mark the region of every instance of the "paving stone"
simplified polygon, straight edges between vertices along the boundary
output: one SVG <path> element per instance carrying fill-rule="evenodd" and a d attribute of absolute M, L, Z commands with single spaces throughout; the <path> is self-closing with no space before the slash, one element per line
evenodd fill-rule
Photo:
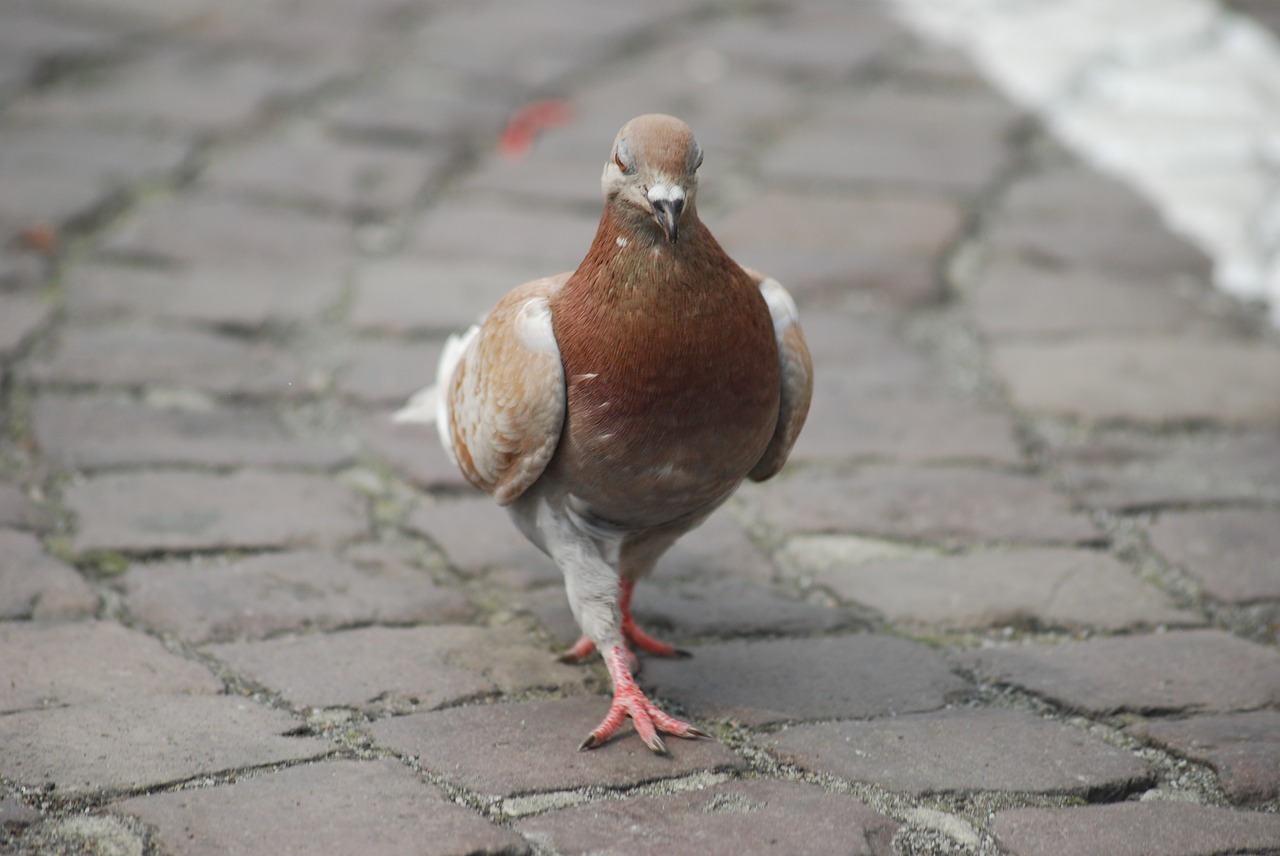
<path fill-rule="evenodd" d="M 322 260 L 346 261 L 353 240 L 349 226 L 341 221 L 203 194 L 178 196 L 166 202 L 145 207 L 107 234 L 100 245 L 107 256 L 138 257 L 173 262 L 220 264 L 231 258 L 244 265 L 295 265 L 302 258 L 305 271 L 314 269 Z"/>
<path fill-rule="evenodd" d="M 976 192 L 994 178 L 1010 156 L 1004 141 L 1018 117 L 1008 103 L 983 91 L 939 93 L 884 87 L 836 100 L 818 113 L 819 118 L 786 137 L 761 159 L 765 175 L 804 180 L 826 188 L 833 182 L 928 188 L 954 192 Z M 940 137 L 935 130 L 943 122 L 948 132 Z"/>
<path fill-rule="evenodd" d="M 956 661 L 998 683 L 1017 685 L 1070 708 L 1093 714 L 1108 714 L 1120 711 L 1143 713 L 1192 711 L 1219 712 L 1246 710 L 1277 704 L 1280 699 L 1280 655 L 1273 649 L 1251 643 L 1217 630 L 1188 630 L 1150 635 L 1101 638 L 1050 645 L 1025 645 L 966 652 L 956 655 Z"/>
<path fill-rule="evenodd" d="M 1050 441 L 1065 483 L 1084 504 L 1128 511 L 1171 505 L 1202 504 L 1249 500 L 1280 500 L 1280 438 L 1271 430 L 1235 432 L 1205 432 L 1160 436 L 1120 429 Z"/>
<path fill-rule="evenodd" d="M 701 790 L 660 797 L 641 796 L 622 801 L 610 800 L 544 814 L 521 821 L 518 828 L 531 842 L 567 856 L 609 852 L 625 856 L 675 856 L 695 851 L 703 856 L 733 856 L 744 853 L 828 854 L 836 852 L 858 856 L 886 856 L 894 852 L 891 843 L 899 824 L 850 796 L 828 793 L 812 785 L 793 782 L 747 780 L 726 782 Z"/>
<path fill-rule="evenodd" d="M 42 814 L 35 809 L 31 808 L 14 798 L 2 797 L 0 801 L 0 831 L 6 832 L 16 830 L 42 820 Z"/>
<path fill-rule="evenodd" d="M 0 623 L 0 644 L 5 652 L 6 678 L 0 686 L 0 712 L 81 704 L 105 700 L 119 700 L 159 694 L 210 694 L 219 692 L 223 686 L 204 667 L 167 652 L 157 639 L 110 622 L 56 623 Z"/>
<path fill-rule="evenodd" d="M 106 790 L 139 790 L 185 780 L 204 774 L 324 756 L 334 749 L 328 741 L 287 735 L 300 724 L 286 712 L 265 708 L 248 699 L 225 696 L 128 695 L 117 698 L 50 710 L 23 711 L 0 718 L 0 737 L 7 749 L 0 759 L 0 773 L 10 780 L 34 786 L 42 785 L 64 795 Z"/>
<path fill-rule="evenodd" d="M 29 533 L 0 528 L 0 619 L 31 619 L 42 621 L 81 618 L 92 615 L 98 609 L 99 599 L 85 580 L 71 567 L 47 554 L 39 540 Z"/>
<path fill-rule="evenodd" d="M 508 292 L 519 284 L 548 274 L 533 264 L 498 264 L 478 259 L 445 260 L 428 257 L 396 257 L 367 262 L 358 270 L 351 316 L 353 327 L 363 332 L 389 333 L 398 335 L 460 332 L 474 323 Z"/>
<path fill-rule="evenodd" d="M 54 312 L 54 305 L 39 294 L 12 294 L 0 293 L 0 359 L 8 359 L 25 347 L 44 326 Z"/>
<path fill-rule="evenodd" d="M 641 683 L 660 697 L 675 700 L 698 717 L 736 720 L 753 726 L 785 721 L 842 717 L 864 717 L 938 709 L 969 686 L 950 672 L 940 657 L 923 646 L 899 638 L 869 634 L 847 636 L 716 643 L 690 647 L 693 659 L 668 661 L 647 659 Z"/>
<path fill-rule="evenodd" d="M 19 485 L 0 482 L 0 526 L 11 527 L 19 529 L 42 531 L 54 528 L 54 516 L 48 509 L 34 503 Z"/>
<path fill-rule="evenodd" d="M 311 266 L 306 262 L 291 262 L 287 269 L 263 263 L 249 264 L 225 258 L 219 261 L 163 270 L 91 263 L 73 266 L 67 275 L 67 304 L 70 317 L 81 323 L 97 322 L 110 318 L 128 318 L 150 321 L 176 321 L 255 331 L 274 325 L 290 325 L 317 320 L 324 311 L 338 304 L 343 295 L 345 270 L 341 264 Z"/>
<path fill-rule="evenodd" d="M 759 497 L 764 521 L 784 532 L 846 532 L 947 544 L 980 541 L 1004 541 L 1077 544 L 1099 540 L 1099 535 L 1085 517 L 1072 511 L 1069 502 L 1040 478 L 998 471 L 951 468 L 871 466 L 852 473 L 813 471 L 781 478 L 750 492 Z"/>
<path fill-rule="evenodd" d="M 112 805 L 112 810 L 137 817 L 155 828 L 160 848 L 179 856 L 200 856 L 232 852 L 267 852 L 304 854 L 412 852 L 437 856 L 464 856 L 468 854 L 527 854 L 528 848 L 518 836 L 449 801 L 439 789 L 426 784 L 401 764 L 389 759 L 372 761 L 338 761 L 300 765 L 269 774 L 239 780 L 230 785 L 142 796 Z"/>
<path fill-rule="evenodd" d="M 1144 720 L 1130 726 L 1125 730 L 1141 738 L 1158 744 L 1176 753 L 1213 767 L 1226 794 L 1236 803 L 1262 803 L 1280 798 L 1280 713 L 1272 709 L 1246 713 L 1199 716 L 1175 720 Z"/>
<path fill-rule="evenodd" d="M 363 443 L 397 475 L 424 489 L 445 488 L 456 491 L 480 494 L 467 483 L 455 464 L 449 460 L 439 441 L 435 425 L 399 424 L 392 420 L 393 411 L 375 411 L 360 424 L 360 435 Z"/>
<path fill-rule="evenodd" d="M 1042 628 L 1119 630 L 1139 626 L 1203 624 L 1203 619 L 1195 613 L 1176 609 L 1165 594 L 1139 580 L 1134 573 L 1109 554 L 1096 551 L 1049 547 L 1002 551 L 978 551 L 961 555 L 937 555 L 890 558 L 810 571 L 814 583 L 825 586 L 842 599 L 868 605 L 892 621 L 952 629 L 979 629 L 1004 626 Z"/>
<path fill-rule="evenodd" d="M 406 247 L 410 253 L 456 259 L 479 257 L 507 264 L 522 262 L 541 265 L 541 275 L 550 275 L 575 269 L 583 259 L 595 234 L 599 216 L 598 210 L 587 214 L 543 205 L 520 209 L 496 202 L 467 200 L 437 207 L 424 217 Z M 596 166 L 584 173 L 583 182 L 594 186 Z"/>
<path fill-rule="evenodd" d="M 1227 853 L 1272 852 L 1276 841 L 1280 839 L 1280 816 L 1177 802 L 1126 802 L 1109 805 L 1061 808 L 1018 808 L 997 812 L 991 826 L 998 843 L 1016 856 L 1137 856 L 1156 852 L 1166 856 L 1220 856 Z"/>
<path fill-rule="evenodd" d="M 324 438 L 301 436 L 288 430 L 272 413 L 261 407 L 209 405 L 208 409 L 180 409 L 155 407 L 125 399 L 50 394 L 38 397 L 32 407 L 34 435 L 45 460 L 60 470 L 90 470 L 145 465 L 170 465 L 191 464 L 214 467 L 272 466 L 331 470 L 352 461 L 354 456 L 335 441 Z"/>
<path fill-rule="evenodd" d="M 544 646 L 531 637 L 511 629 L 444 625 L 399 628 L 371 627 L 331 633 L 281 637 L 267 641 L 231 643 L 207 646 L 207 652 L 279 692 L 298 707 L 354 707 L 376 712 L 399 712 L 416 709 L 431 709 L 481 696 L 520 693 L 535 689 L 582 690 L 584 671 L 554 661 Z"/>
<path fill-rule="evenodd" d="M 1212 509 L 1203 511 L 1165 512 L 1147 527 L 1152 546 L 1171 562 L 1183 567 L 1203 585 L 1206 593 L 1215 598 L 1230 603 L 1247 603 L 1258 600 L 1280 598 L 1280 522 L 1280 512 L 1269 510 L 1237 509 Z"/>
<path fill-rule="evenodd" d="M 1176 339 L 1092 338 L 1060 342 L 995 344 L 991 352 L 991 367 L 1008 388 L 1015 405 L 1023 410 L 1093 421 L 1120 420 L 1139 422 L 1170 423 L 1195 420 L 1227 424 L 1265 423 L 1280 419 L 1280 396 L 1273 394 L 1280 385 L 1280 348 L 1247 342 Z"/>
<path fill-rule="evenodd" d="M 801 320 L 808 345 L 816 365 L 815 384 L 819 389 L 825 383 L 850 399 L 887 398 L 898 396 L 935 397 L 945 392 L 938 369 L 916 348 L 908 344 L 895 332 L 873 318 L 832 311 L 802 312 Z"/>
<path fill-rule="evenodd" d="M 850 289 L 883 294 L 899 305 L 911 306 L 936 301 L 941 293 L 939 280 L 926 270 L 959 233 L 962 218 L 959 208 L 949 200 L 915 196 L 901 196 L 878 192 L 855 192 L 837 195 L 765 189 L 715 222 L 713 231 L 731 255 L 741 263 L 762 270 L 782 282 L 804 306 L 807 299 L 835 293 L 846 300 Z"/>
<path fill-rule="evenodd" d="M 398 753 L 415 757 L 426 771 L 446 777 L 452 783 L 482 794 L 507 796 L 584 787 L 620 788 L 707 770 L 742 769 L 746 763 L 726 747 L 711 739 L 687 740 L 669 738 L 670 756 L 656 756 L 628 730 L 592 752 L 577 752 L 577 746 L 608 711 L 608 699 L 597 695 L 569 699 L 457 707 L 435 712 L 383 719 L 367 727 L 376 742 Z"/>
<path fill-rule="evenodd" d="M 403 214 L 409 209 L 431 173 L 443 165 L 449 151 L 443 147 L 413 150 L 354 144 L 330 138 L 311 125 L 299 125 L 228 153 L 210 166 L 202 176 L 202 183 L 215 189 L 248 192 L 265 199 L 280 200 L 362 214 Z"/>
<path fill-rule="evenodd" d="M 958 709 L 879 720 L 826 723 L 788 727 L 768 742 L 780 759 L 805 769 L 914 795 L 984 791 L 1060 794 L 1079 796 L 1124 794 L 1151 783 L 1154 774 L 1137 756 L 1089 737 L 1083 730 L 1058 722 L 1042 719 L 1023 711 Z M 996 754 L 990 750 L 995 744 L 1002 748 Z"/>
<path fill-rule="evenodd" d="M 354 342 L 349 363 L 339 376 L 336 387 L 342 394 L 357 401 L 402 405 L 414 394 L 434 381 L 442 342 L 423 343 L 380 340 Z"/>
<path fill-rule="evenodd" d="M 1133 333 L 1158 334 L 1209 326 L 1191 297 L 1196 290 L 1177 279 L 1149 279 L 1088 269 L 1062 269 L 1031 264 L 1023 260 L 1001 259 L 977 277 L 967 296 L 971 315 L 982 332 L 997 337 L 1048 336 L 1105 333 Z"/>
<path fill-rule="evenodd" d="M 62 330 L 59 346 L 52 356 L 31 362 L 25 370 L 26 377 L 40 384 L 84 386 L 119 386 L 136 387 L 154 385 L 187 387 L 219 394 L 243 396 L 285 395 L 300 398 L 324 383 L 310 367 L 275 346 L 202 330 L 134 324 L 71 328 Z"/>
<path fill-rule="evenodd" d="M 1007 415 L 944 395 L 908 395 L 860 396 L 849 388 L 848 373 L 838 370 L 817 372 L 814 397 L 806 426 L 792 452 L 791 461 L 831 461 L 863 459 L 883 459 L 910 462 L 983 461 L 1009 466 L 1020 466 L 1024 461 L 1014 437 L 1013 423 Z"/>
<path fill-rule="evenodd" d="M 523 536 L 505 511 L 490 497 L 476 491 L 475 495 L 416 507 L 406 518 L 405 526 L 409 531 L 429 538 L 442 549 L 452 565 L 469 576 L 484 576 L 500 581 L 509 586 L 525 587 L 563 582 L 563 577 L 552 561 Z"/>
<path fill-rule="evenodd" d="M 285 631 L 324 630 L 368 624 L 446 623 L 469 619 L 474 612 L 463 596 L 440 587 L 426 573 L 396 562 L 350 564 L 324 552 L 297 551 L 249 557 L 239 561 L 216 559 L 134 565 L 123 579 L 125 605 L 134 619 L 196 643 L 271 636 Z"/>
<path fill-rule="evenodd" d="M 167 551 L 335 545 L 354 540 L 368 531 L 361 502 L 344 487 L 324 477 L 286 472 L 246 471 L 223 475 L 183 472 L 151 472 L 99 475 L 71 485 L 64 493 L 65 504 L 78 516 L 79 526 L 72 545 L 77 552 L 101 550 L 141 553 Z"/>
<path fill-rule="evenodd" d="M 393 67 L 385 76 L 367 78 L 353 86 L 350 95 L 333 99 L 319 106 L 319 114 L 329 121 L 336 131 L 350 137 L 406 142 L 419 145 L 429 142 L 463 139 L 488 139 L 496 136 L 511 108 L 511 93 L 477 85 L 471 76 L 459 70 L 437 65 L 426 75 L 419 65 Z"/>

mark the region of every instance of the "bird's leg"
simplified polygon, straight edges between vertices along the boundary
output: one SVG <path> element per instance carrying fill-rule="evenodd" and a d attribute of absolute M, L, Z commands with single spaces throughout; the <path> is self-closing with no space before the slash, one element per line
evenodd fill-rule
<path fill-rule="evenodd" d="M 606 652 L 604 659 L 614 685 L 613 701 L 606 716 L 581 744 L 580 751 L 594 748 L 605 742 L 619 728 L 626 717 L 630 717 L 637 732 L 647 747 L 656 753 L 666 754 L 666 747 L 658 732 L 666 733 L 685 738 L 709 737 L 707 733 L 687 723 L 670 716 L 653 704 L 638 686 L 629 667 L 627 649 L 621 645 L 615 645 Z"/>
<path fill-rule="evenodd" d="M 637 671 L 638 662 L 633 651 L 637 649 L 656 656 L 675 657 L 689 657 L 689 653 L 674 646 L 656 639 L 641 629 L 635 622 L 631 609 L 631 602 L 636 581 L 623 578 L 620 582 L 618 604 L 621 617 L 621 632 L 632 650 L 628 650 L 628 661 L 633 673 Z M 560 661 L 568 663 L 578 663 L 593 652 L 596 646 L 587 635 L 582 635 L 575 644 L 560 656 Z"/>

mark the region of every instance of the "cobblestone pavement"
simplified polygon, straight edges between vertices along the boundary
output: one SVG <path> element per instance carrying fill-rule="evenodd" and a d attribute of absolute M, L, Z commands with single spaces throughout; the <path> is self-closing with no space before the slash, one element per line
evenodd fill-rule
<path fill-rule="evenodd" d="M 871 3 L 644 3 L 388 0 L 3 0 L 0 36 L 0 851 L 19 853 L 469 853 L 1276 854 L 1280 848 L 1280 341 L 1263 314 L 1209 288 L 1210 259 L 1168 231 L 1139 195 L 1081 164 L 982 80 L 961 54 L 923 41 Z M 556 570 L 449 467 L 429 430 L 391 426 L 387 414 L 430 376 L 441 340 L 519 281 L 575 266 L 595 229 L 600 165 L 622 120 L 655 109 L 687 118 L 704 144 L 703 216 L 739 260 L 778 276 L 797 296 L 819 373 L 812 419 L 786 472 L 749 488 L 673 551 L 637 596 L 638 617 L 695 657 L 645 663 L 640 682 L 665 706 L 716 735 L 653 757 L 632 734 L 586 754 L 574 749 L 607 705 L 604 669 L 553 662 L 575 633 Z M 518 108 L 549 97 L 569 102 L 575 114 L 516 161 L 499 157 L 498 136 Z"/>

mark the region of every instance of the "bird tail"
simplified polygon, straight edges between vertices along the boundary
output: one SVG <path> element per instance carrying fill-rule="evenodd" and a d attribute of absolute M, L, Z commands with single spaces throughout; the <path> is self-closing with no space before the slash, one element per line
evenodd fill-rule
<path fill-rule="evenodd" d="M 442 445 L 451 459 L 456 460 L 448 427 L 450 423 L 449 403 L 446 391 L 449 387 L 454 373 L 471 342 L 480 331 L 479 325 L 474 325 L 463 333 L 450 335 L 444 344 L 437 368 L 436 382 L 411 396 L 404 406 L 393 414 L 393 422 L 400 423 L 436 424 Z"/>

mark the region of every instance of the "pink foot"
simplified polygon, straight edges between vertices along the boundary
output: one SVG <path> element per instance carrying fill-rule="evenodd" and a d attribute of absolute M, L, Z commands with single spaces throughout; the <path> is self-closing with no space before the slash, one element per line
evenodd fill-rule
<path fill-rule="evenodd" d="M 585 750 L 598 747 L 617 731 L 626 717 L 630 717 L 637 732 L 647 747 L 656 753 L 666 754 L 666 747 L 658 731 L 684 738 L 710 737 L 707 733 L 685 722 L 675 719 L 654 705 L 637 685 L 628 667 L 627 659 L 629 652 L 622 646 L 614 646 L 604 658 L 614 684 L 614 697 L 609 711 L 604 719 L 584 740 L 578 749 Z"/>

